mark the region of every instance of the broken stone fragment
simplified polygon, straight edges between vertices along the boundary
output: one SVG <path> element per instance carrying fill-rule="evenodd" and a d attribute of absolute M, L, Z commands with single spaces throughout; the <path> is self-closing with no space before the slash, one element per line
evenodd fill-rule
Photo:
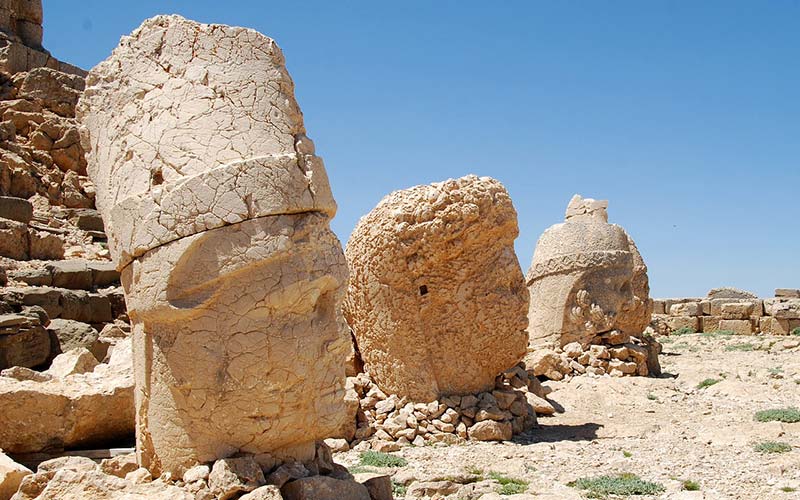
<path fill-rule="evenodd" d="M 27 476 L 32 474 L 31 470 L 15 462 L 0 451 L 0 500 L 7 500 L 11 498 L 18 489 L 23 479 Z"/>
<path fill-rule="evenodd" d="M 70 350 L 57 356 L 54 359 L 50 367 L 44 373 L 52 377 L 59 378 L 63 378 L 70 375 L 91 372 L 99 363 L 92 353 L 83 347 Z"/>
<path fill-rule="evenodd" d="M 370 500 L 370 495 L 366 486 L 355 481 L 341 480 L 326 476 L 313 476 L 292 481 L 287 484 L 280 490 L 284 500 Z"/>
<path fill-rule="evenodd" d="M 130 341 L 124 341 L 115 347 L 108 364 L 97 365 L 92 372 L 72 374 L 62 378 L 54 378 L 40 382 L 31 380 L 20 381 L 0 376 L 0 407 L 4 408 L 0 415 L 0 448 L 12 453 L 24 453 L 37 452 L 55 447 L 86 447 L 130 438 L 134 429 L 133 373 Z M 31 420 L 29 415 L 36 415 L 37 419 Z"/>
<path fill-rule="evenodd" d="M 239 494 L 252 491 L 266 483 L 261 468 L 251 455 L 238 458 L 229 458 L 217 460 L 211 470 L 208 480 L 210 491 L 221 500 L 227 500 Z"/>
<path fill-rule="evenodd" d="M 500 422 L 492 420 L 485 420 L 476 423 L 468 428 L 469 439 L 479 441 L 506 441 L 511 439 L 513 434 L 512 429 L 512 424 L 509 422 Z"/>

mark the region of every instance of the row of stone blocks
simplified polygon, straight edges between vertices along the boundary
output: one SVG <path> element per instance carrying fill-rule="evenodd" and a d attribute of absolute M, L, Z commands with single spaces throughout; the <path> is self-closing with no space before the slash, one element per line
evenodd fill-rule
<path fill-rule="evenodd" d="M 681 329 L 689 329 L 696 332 L 731 331 L 735 333 L 748 335 L 758 333 L 774 335 L 788 335 L 800 327 L 800 290 L 792 289 L 777 289 L 774 298 L 760 299 L 753 294 L 741 291 L 731 292 L 711 291 L 707 298 L 655 299 L 654 304 L 653 327 L 662 334 Z"/>

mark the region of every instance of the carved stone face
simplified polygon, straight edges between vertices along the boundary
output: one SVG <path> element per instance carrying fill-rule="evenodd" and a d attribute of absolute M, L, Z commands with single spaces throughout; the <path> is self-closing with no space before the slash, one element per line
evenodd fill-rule
<path fill-rule="evenodd" d="M 196 23 L 177 16 L 159 16 L 149 20 L 122 41 L 110 58 L 92 69 L 76 112 L 82 123 L 82 141 L 88 152 L 88 171 L 97 189 L 97 206 L 103 216 L 112 255 L 120 269 L 134 331 L 138 459 L 155 475 L 168 471 L 178 478 L 185 468 L 240 452 L 306 460 L 314 451 L 314 441 L 336 434 L 347 414 L 343 398 L 348 336 L 338 308 L 348 276 L 340 243 L 327 227 L 336 210 L 323 164 L 306 133 L 282 53 L 273 40 L 248 29 Z"/>
<path fill-rule="evenodd" d="M 581 275 L 572 291 L 565 310 L 565 316 L 563 324 L 562 345 L 570 342 L 577 341 L 585 345 L 594 342 L 595 338 L 615 330 L 627 335 L 642 333 L 638 326 L 641 322 L 640 318 L 646 313 L 646 301 L 635 295 L 632 285 L 633 270 L 630 266 L 593 269 Z"/>
<path fill-rule="evenodd" d="M 137 379 L 147 381 L 138 388 L 139 422 L 159 421 L 162 425 L 140 428 L 140 449 L 148 468 L 172 470 L 239 451 L 255 453 L 290 448 L 333 433 L 343 424 L 344 363 L 349 341 L 338 307 L 348 272 L 342 254 L 321 249 L 334 247 L 335 238 L 321 215 L 293 215 L 262 218 L 196 235 L 152 251 L 126 268 L 123 279 L 135 328 L 135 349 L 149 354 L 137 366 Z"/>
<path fill-rule="evenodd" d="M 360 221 L 349 240 L 346 253 L 352 271 L 345 310 L 368 373 L 382 390 L 418 402 L 429 402 L 442 395 L 469 394 L 493 388 L 497 374 L 511 367 L 523 357 L 527 346 L 526 313 L 528 298 L 519 264 L 513 249 L 513 241 L 518 233 L 516 213 L 504 187 L 494 179 L 469 177 L 393 192 Z"/>
<path fill-rule="evenodd" d="M 532 346 L 562 346 L 574 341 L 584 345 L 605 341 L 613 335 L 615 344 L 625 342 L 626 337 L 640 334 L 648 324 L 652 307 L 645 264 L 633 241 L 622 227 L 607 222 L 607 202 L 581 198 L 575 195 L 567 209 L 566 220 L 547 229 L 539 239 L 527 279 L 531 299 L 529 313 L 529 331 Z"/>

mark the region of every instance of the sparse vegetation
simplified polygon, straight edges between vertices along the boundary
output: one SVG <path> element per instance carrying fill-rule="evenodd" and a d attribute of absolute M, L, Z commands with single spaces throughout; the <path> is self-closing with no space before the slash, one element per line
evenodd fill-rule
<path fill-rule="evenodd" d="M 795 488 L 787 486 L 785 486 L 780 488 L 780 491 L 790 493 L 788 492 L 793 492 L 797 491 Z"/>
<path fill-rule="evenodd" d="M 800 336 L 800 327 L 796 327 L 791 331 L 791 335 L 796 336 Z"/>
<path fill-rule="evenodd" d="M 406 486 L 396 482 L 392 480 L 392 496 L 395 498 L 403 498 L 406 496 L 407 488 Z"/>
<path fill-rule="evenodd" d="M 768 372 L 770 376 L 774 377 L 778 377 L 782 375 L 784 370 L 783 369 L 783 368 L 779 366 L 780 367 L 774 367 L 769 369 Z"/>
<path fill-rule="evenodd" d="M 754 350 L 754 345 L 751 343 L 743 343 L 741 344 L 734 344 L 725 346 L 725 351 L 737 351 L 748 352 Z"/>
<path fill-rule="evenodd" d="M 633 456 L 633 454 L 631 452 L 623 450 L 623 455 L 625 458 L 629 458 Z"/>
<path fill-rule="evenodd" d="M 484 470 L 475 466 L 469 466 L 464 469 L 466 473 L 476 476 L 471 482 L 483 481 L 485 479 L 490 479 L 496 481 L 501 485 L 497 492 L 501 495 L 511 495 L 526 492 L 529 482 L 519 479 L 508 477 L 496 472 L 491 472 L 485 473 Z"/>
<path fill-rule="evenodd" d="M 797 408 L 789 407 L 791 408 L 777 409 L 763 410 L 755 413 L 755 420 L 762 422 L 778 421 L 786 423 L 793 423 L 800 422 L 800 412 Z"/>
<path fill-rule="evenodd" d="M 705 332 L 701 334 L 702 339 L 703 338 L 712 338 L 722 336 L 731 336 L 735 335 L 735 332 L 731 330 L 715 330 L 717 331 L 709 332 Z"/>
<path fill-rule="evenodd" d="M 711 378 L 707 378 L 699 383 L 697 386 L 697 389 L 703 389 L 714 385 L 720 382 L 722 380 Z"/>
<path fill-rule="evenodd" d="M 679 335 L 692 334 L 696 333 L 695 329 L 694 329 L 690 327 L 680 327 L 672 332 L 673 335 Z"/>
<path fill-rule="evenodd" d="M 469 466 L 465 468 L 465 472 L 469 474 L 475 475 L 481 477 L 484 475 L 484 471 L 482 469 L 475 466 Z"/>
<path fill-rule="evenodd" d="M 687 491 L 699 491 L 700 489 L 700 484 L 692 480 L 684 480 L 682 483 L 682 488 Z"/>
<path fill-rule="evenodd" d="M 647 399 L 653 401 L 657 401 L 658 399 L 658 397 L 652 393 L 648 393 L 647 395 Z"/>
<path fill-rule="evenodd" d="M 390 468 L 407 466 L 407 460 L 402 457 L 380 452 L 372 451 L 365 451 L 360 456 L 360 465 L 365 466 Z"/>
<path fill-rule="evenodd" d="M 788 443 L 782 442 L 768 441 L 767 441 L 756 444 L 754 447 L 755 451 L 762 453 L 785 453 L 791 451 L 792 447 Z"/>
<path fill-rule="evenodd" d="M 348 471 L 352 474 L 355 474 L 371 472 L 379 472 L 378 470 L 372 467 L 367 467 L 360 465 L 356 465 L 354 466 L 348 467 Z"/>
<path fill-rule="evenodd" d="M 501 495 L 510 495 L 523 493 L 527 490 L 528 482 L 520 479 L 512 478 L 493 472 L 488 472 L 488 478 L 497 481 L 501 486 L 497 492 Z"/>
<path fill-rule="evenodd" d="M 616 475 L 612 475 L 600 476 L 592 478 L 582 478 L 572 482 L 568 483 L 568 486 L 588 491 L 588 498 L 603 498 L 609 495 L 654 495 L 665 491 L 665 488 L 660 484 L 643 480 L 634 474 L 627 473 Z"/>

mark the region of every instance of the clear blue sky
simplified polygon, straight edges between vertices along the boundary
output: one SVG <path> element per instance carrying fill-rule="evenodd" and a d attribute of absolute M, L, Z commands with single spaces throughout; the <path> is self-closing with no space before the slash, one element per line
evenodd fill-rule
<path fill-rule="evenodd" d="M 191 0 L 173 1 L 45 0 L 45 45 L 56 57 L 88 69 L 109 55 L 119 40 L 152 14 L 177 13 L 196 20 L 252 27 L 276 39 L 286 56 L 309 133 L 325 161 L 340 210 L 332 226 L 344 243 L 358 219 L 392 190 L 474 173 L 496 177 L 507 186 L 518 212 L 521 233 L 516 248 L 524 271 L 528 268 L 536 240 L 546 227 L 561 220 L 571 194 L 610 199 L 610 220 L 624 226 L 635 239 L 649 267 L 654 297 L 704 295 L 709 288 L 731 284 L 771 297 L 774 288 L 800 286 L 800 1 L 669 1 L 557 2 L 511 1 L 303 2 Z"/>

